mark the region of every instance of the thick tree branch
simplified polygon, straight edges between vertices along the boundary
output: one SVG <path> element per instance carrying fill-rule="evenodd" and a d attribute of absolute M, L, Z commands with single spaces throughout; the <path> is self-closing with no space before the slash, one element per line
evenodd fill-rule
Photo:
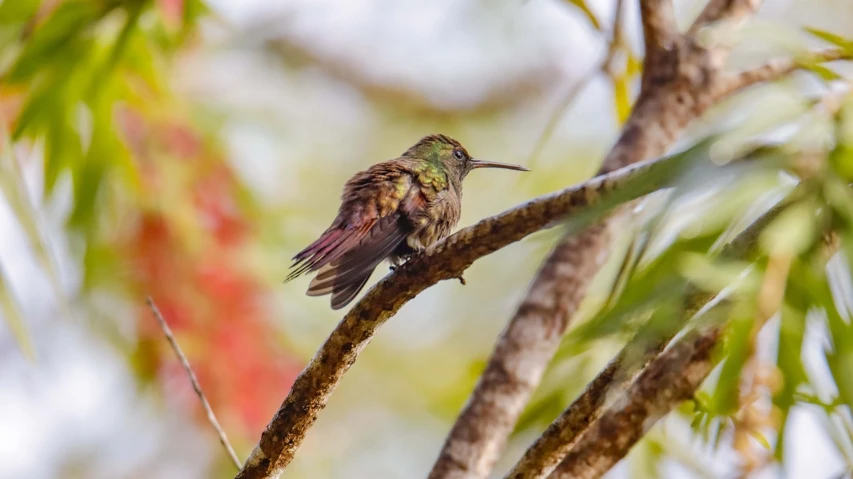
<path fill-rule="evenodd" d="M 692 331 L 685 335 L 644 369 L 623 396 L 613 404 L 589 429 L 550 478 L 555 479 L 597 478 L 601 476 L 626 455 L 633 445 L 657 422 L 684 400 L 691 398 L 716 364 L 715 359 L 710 353 L 722 339 L 723 324 L 713 323 Z M 804 192 L 800 187 L 787 199 L 766 213 L 736 238 L 724 254 L 731 259 L 751 258 L 758 243 L 758 236 L 772 220 L 789 205 L 798 199 L 798 194 Z M 824 237 L 824 259 L 828 260 L 839 245 L 827 222 Z M 686 299 L 695 308 L 708 298 L 701 293 L 696 291 Z M 764 321 L 774 312 L 767 309 L 757 321 Z"/>
<path fill-rule="evenodd" d="M 636 442 L 662 417 L 683 400 L 688 400 L 714 367 L 712 353 L 721 335 L 722 327 L 713 326 L 699 332 L 688 333 L 646 367 L 624 395 L 616 404 L 594 423 L 588 435 L 597 439 L 593 441 L 581 441 L 563 463 L 571 467 L 561 468 L 549 477 L 553 479 L 591 479 L 600 477 L 619 461 Z"/>
<path fill-rule="evenodd" d="M 551 478 L 585 477 L 587 463 L 580 464 L 574 455 L 580 441 L 587 441 L 590 433 L 586 430 L 601 418 L 608 399 L 618 397 L 628 382 L 663 350 L 679 327 L 674 327 L 661 337 L 655 338 L 649 343 L 641 344 L 629 343 L 588 386 L 584 392 L 564 411 L 528 449 L 520 460 L 505 477 L 515 479 L 526 479 L 546 477 L 559 464 L 559 468 Z M 791 198 L 781 203 L 763 215 L 739 235 L 721 251 L 721 256 L 729 260 L 745 260 L 753 257 L 759 234 L 797 196 L 791 194 Z M 691 289 L 684 303 L 680 321 L 674 325 L 684 324 L 715 296 L 699 289 Z M 566 457 L 568 451 L 573 451 L 572 458 Z M 597 471 L 603 474 L 607 469 Z"/>
<path fill-rule="evenodd" d="M 724 23 L 731 23 L 733 28 L 745 20 L 757 11 L 763 0 L 710 0 L 695 20 L 688 31 L 687 35 L 693 37 L 703 28 L 712 26 L 713 24 Z"/>
<path fill-rule="evenodd" d="M 199 399 L 206 414 L 208 420 L 216 432 L 221 443 L 238 472 L 242 466 L 235 451 L 231 445 L 224 430 L 219 423 L 213 411 L 211 406 L 205 396 L 188 360 L 181 349 L 170 328 L 150 295 L 146 300 L 148 305 L 170 345 L 176 354 L 189 378 L 195 392 Z"/>
<path fill-rule="evenodd" d="M 276 477 L 288 463 L 334 389 L 377 329 L 404 304 L 438 281 L 457 278 L 476 260 L 544 228 L 555 225 L 566 218 L 582 221 L 585 215 L 595 217 L 610 208 L 668 185 L 694 158 L 694 151 L 683 153 L 595 178 L 583 184 L 535 199 L 501 214 L 483 220 L 456 233 L 400 267 L 377 284 L 348 312 L 297 379 L 287 397 L 262 435 L 261 439 L 237 477 L 242 479 Z"/>
<path fill-rule="evenodd" d="M 672 76 L 672 70 L 677 65 L 678 45 L 682 41 L 676 25 L 672 0 L 640 0 L 641 17 L 644 37 L 645 53 L 642 81 L 642 90 L 648 90 L 652 84 Z"/>
<path fill-rule="evenodd" d="M 674 10 L 672 0 L 641 0 L 640 5 L 645 47 L 647 56 L 653 52 L 663 50 L 670 50 L 674 47 L 679 35 L 675 20 Z"/>
<path fill-rule="evenodd" d="M 776 59 L 756 68 L 725 76 L 717 84 L 715 88 L 715 98 L 720 99 L 759 83 L 773 81 L 801 69 L 807 69 L 812 64 L 844 60 L 850 60 L 853 56 L 849 51 L 834 48 L 813 52 L 801 59 L 792 58 Z"/>

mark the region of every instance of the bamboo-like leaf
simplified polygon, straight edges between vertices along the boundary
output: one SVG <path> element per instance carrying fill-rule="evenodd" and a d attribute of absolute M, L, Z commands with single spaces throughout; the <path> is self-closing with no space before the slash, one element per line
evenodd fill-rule
<path fill-rule="evenodd" d="M 21 24 L 30 20 L 37 11 L 41 2 L 40 0 L 7 0 L 0 3 L 0 26 L 6 26 L 12 24 Z"/>
<path fill-rule="evenodd" d="M 23 174 L 13 154 L 11 139 L 3 127 L 0 139 L 4 148 L 0 152 L 0 189 L 27 237 L 28 244 L 32 248 L 39 263 L 49 278 L 57 296 L 62 304 L 67 304 L 61 287 L 57 265 L 36 218 L 38 214 L 30 199 Z"/>
<path fill-rule="evenodd" d="M 580 10 L 596 30 L 601 31 L 602 28 L 600 23 L 588 6 L 584 0 L 566 0 Z"/>
<path fill-rule="evenodd" d="M 0 263 L 0 308 L 2 308 L 3 317 L 5 321 L 22 352 L 28 359 L 35 360 L 35 350 L 31 341 L 24 317 L 19 308 L 19 306 L 10 287 L 7 272 Z"/>
<path fill-rule="evenodd" d="M 711 411 L 719 415 L 731 415 L 737 412 L 739 405 L 739 388 L 741 371 L 750 353 L 751 332 L 754 326 L 754 307 L 744 307 L 740 313 L 732 319 L 727 331 L 726 336 L 724 353 L 726 357 L 722 366 L 720 376 L 713 393 L 710 405 Z"/>
<path fill-rule="evenodd" d="M 777 366 L 782 375 L 783 380 L 781 390 L 773 397 L 774 403 L 781 413 L 781 422 L 779 426 L 774 454 L 777 460 L 782 460 L 784 456 L 784 445 L 790 408 L 795 404 L 795 394 L 800 385 L 804 383 L 807 379 L 801 358 L 803 341 L 806 327 L 806 315 L 809 304 L 806 298 L 796 297 L 786 287 L 786 302 L 781 309 L 781 318 L 778 336 L 777 357 Z M 796 271 L 792 270 L 789 279 L 796 276 Z"/>
<path fill-rule="evenodd" d="M 94 22 L 107 12 L 95 2 L 72 0 L 61 4 L 35 32 L 16 61 L 5 80 L 14 83 L 25 81 L 32 78 L 43 67 L 44 63 L 50 59 L 68 55 L 64 50 L 73 45 L 76 39 L 83 35 Z"/>
<path fill-rule="evenodd" d="M 614 92 L 614 104 L 616 113 L 616 117 L 619 124 L 624 124 L 631 112 L 631 106 L 630 83 L 631 79 L 627 73 L 625 73 L 614 76 L 612 80 Z"/>
<path fill-rule="evenodd" d="M 816 74 L 822 79 L 827 82 L 835 81 L 844 79 L 844 77 L 833 70 L 829 68 L 824 65 L 816 63 L 804 65 L 808 70 Z"/>
<path fill-rule="evenodd" d="M 812 35 L 824 41 L 832 44 L 849 51 L 853 51 L 853 39 L 849 39 L 837 34 L 821 29 L 810 27 L 805 27 L 805 30 Z"/>
<path fill-rule="evenodd" d="M 835 172 L 846 183 L 853 181 L 853 95 L 848 95 L 842 104 L 835 116 L 834 131 L 836 143 L 829 156 L 829 165 Z"/>

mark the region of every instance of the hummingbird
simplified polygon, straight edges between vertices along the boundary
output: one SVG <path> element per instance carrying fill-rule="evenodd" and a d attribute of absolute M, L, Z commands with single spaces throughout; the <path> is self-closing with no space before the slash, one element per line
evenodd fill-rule
<path fill-rule="evenodd" d="M 317 272 L 306 293 L 309 297 L 331 294 L 331 306 L 335 311 L 348 305 L 362 289 L 377 266 L 385 259 L 390 260 L 392 270 L 414 255 L 449 235 L 460 219 L 461 211 L 462 182 L 469 172 L 478 168 L 499 168 L 521 171 L 530 171 L 522 166 L 474 159 L 459 142 L 445 135 L 437 134 L 424 137 L 397 158 L 378 163 L 354 175 L 344 186 L 338 213 L 331 225 L 318 239 L 294 256 L 287 282 L 305 273 Z"/>

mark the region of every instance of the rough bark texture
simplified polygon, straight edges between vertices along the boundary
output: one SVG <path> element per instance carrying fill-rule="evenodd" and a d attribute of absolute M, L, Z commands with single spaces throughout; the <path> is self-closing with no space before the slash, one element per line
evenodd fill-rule
<path fill-rule="evenodd" d="M 296 380 L 284 402 L 263 433 L 260 441 L 237 476 L 242 479 L 277 477 L 292 457 L 334 389 L 378 328 L 404 304 L 425 289 L 441 280 L 457 278 L 476 260 L 542 229 L 555 224 L 568 216 L 578 216 L 598 209 L 606 209 L 666 186 L 693 157 L 689 154 L 680 154 L 597 177 L 583 184 L 535 199 L 501 214 L 488 218 L 460 231 L 403 265 L 372 288 L 345 316 Z"/>
<path fill-rule="evenodd" d="M 546 477 L 559 463 L 561 469 L 550 477 L 570 477 L 579 471 L 578 457 L 574 452 L 566 458 L 568 451 L 576 451 L 580 441 L 593 442 L 592 438 L 605 443 L 609 438 L 596 436 L 588 429 L 600 419 L 610 399 L 622 396 L 625 384 L 657 357 L 677 331 L 677 327 L 653 342 L 645 345 L 628 344 L 587 387 L 585 391 L 564 411 L 528 449 L 520 460 L 505 477 L 514 479 Z M 721 251 L 721 256 L 730 260 L 747 260 L 753 257 L 760 233 L 792 201 L 798 197 L 793 193 L 790 198 L 768 211 L 735 238 Z M 684 324 L 715 296 L 697 289 L 690 289 L 681 312 L 682 320 L 678 324 Z"/>
<path fill-rule="evenodd" d="M 605 254 L 586 260 L 577 256 L 593 250 L 602 251 L 601 245 L 609 240 L 611 222 L 593 225 L 582 233 L 558 244 L 547 259 L 513 318 L 498 340 L 496 347 L 468 405 L 464 409 L 450 434 L 440 457 L 430 474 L 429 478 L 466 477 L 486 477 L 490 472 L 519 416 L 539 382 L 586 290 L 586 279 L 595 274 L 606 259 Z"/>
<path fill-rule="evenodd" d="M 634 443 L 638 440 L 662 417 L 683 400 L 689 399 L 714 366 L 712 354 L 723 329 L 717 325 L 699 333 L 687 334 L 659 356 L 646 367 L 619 401 L 593 424 L 587 434 L 594 436 L 597 440 L 578 443 L 564 461 L 568 465 L 550 476 L 555 479 L 593 479 L 601 476 L 623 457 Z M 516 476 L 521 477 L 538 477 L 534 476 Z"/>
<path fill-rule="evenodd" d="M 716 364 L 715 358 L 708 353 L 721 341 L 722 325 L 716 324 L 687 334 L 645 368 L 621 399 L 611 406 L 582 438 L 550 478 L 557 479 L 599 478 L 628 453 L 632 446 L 656 423 L 680 403 L 693 395 Z M 736 238 L 723 253 L 726 257 L 733 259 L 751 258 L 758 243 L 758 236 L 773 219 L 797 198 L 796 190 L 790 197 L 766 213 Z M 824 259 L 828 260 L 838 248 L 837 238 L 830 229 L 824 232 Z M 710 299 L 709 295 L 697 291 L 687 297 L 688 310 L 696 310 Z"/>
<path fill-rule="evenodd" d="M 727 76 L 719 81 L 715 88 L 715 98 L 722 98 L 753 85 L 765 82 L 772 81 L 806 67 L 811 64 L 853 59 L 850 51 L 833 48 L 814 52 L 800 59 L 788 58 L 781 58 L 772 60 L 761 66 L 748 70 Z"/>

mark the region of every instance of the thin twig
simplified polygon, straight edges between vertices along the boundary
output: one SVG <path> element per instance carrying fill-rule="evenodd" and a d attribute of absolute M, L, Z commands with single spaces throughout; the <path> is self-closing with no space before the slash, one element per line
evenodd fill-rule
<path fill-rule="evenodd" d="M 759 83 L 773 81 L 796 71 L 809 68 L 810 64 L 830 62 L 841 60 L 850 60 L 853 56 L 849 50 L 831 48 L 810 53 L 802 58 L 783 58 L 771 60 L 761 66 L 726 76 L 720 80 L 715 88 L 715 98 L 720 99 Z"/>
<path fill-rule="evenodd" d="M 758 10 L 763 0 L 710 0 L 688 30 L 687 35 L 693 37 L 702 29 L 718 22 L 731 22 L 735 24 L 741 23 L 747 19 Z"/>
<path fill-rule="evenodd" d="M 241 469 L 241 463 L 235 451 L 231 445 L 224 430 L 220 425 L 213 411 L 211 406 L 205 396 L 188 360 L 182 351 L 175 338 L 171 330 L 152 298 L 149 296 L 146 300 L 148 305 L 159 324 L 167 340 L 178 357 L 189 378 L 194 390 L 200 401 L 210 423 L 215 430 L 223 447 L 224 447 L 230 459 L 238 471 Z"/>

